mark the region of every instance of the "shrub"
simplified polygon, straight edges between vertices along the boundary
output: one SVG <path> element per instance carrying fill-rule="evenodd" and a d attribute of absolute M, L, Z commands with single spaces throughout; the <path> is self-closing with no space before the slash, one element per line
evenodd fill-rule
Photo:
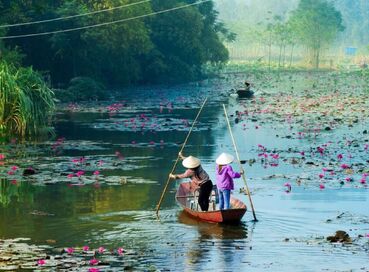
<path fill-rule="evenodd" d="M 104 100 L 108 98 L 105 88 L 102 84 L 89 77 L 76 77 L 71 80 L 69 86 L 67 90 L 64 94 L 68 96 L 69 97 L 73 97 L 74 102 L 75 101 L 100 100 Z"/>
<path fill-rule="evenodd" d="M 51 122 L 51 117 L 55 107 L 53 100 L 54 96 L 53 92 L 49 89 L 39 73 L 35 72 L 32 68 L 16 68 L 4 62 L 0 62 L 0 136 L 7 136 L 16 135 L 22 138 L 39 135 L 52 131 L 49 126 Z"/>

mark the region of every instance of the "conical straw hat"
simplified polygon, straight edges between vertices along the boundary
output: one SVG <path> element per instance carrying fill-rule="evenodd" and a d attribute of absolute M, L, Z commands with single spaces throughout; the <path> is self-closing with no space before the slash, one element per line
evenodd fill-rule
<path fill-rule="evenodd" d="M 233 162 L 234 158 L 232 155 L 226 153 L 222 153 L 216 160 L 216 164 L 221 165 L 225 165 L 229 164 Z"/>
<path fill-rule="evenodd" d="M 183 161 L 182 164 L 182 165 L 187 168 L 189 168 L 189 169 L 198 167 L 201 163 L 199 159 L 198 158 L 191 156 L 186 157 Z"/>

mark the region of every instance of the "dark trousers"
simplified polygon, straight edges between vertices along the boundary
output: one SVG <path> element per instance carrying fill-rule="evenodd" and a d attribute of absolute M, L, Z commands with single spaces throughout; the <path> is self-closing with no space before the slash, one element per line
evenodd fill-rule
<path fill-rule="evenodd" d="M 209 199 L 213 186 L 213 185 L 210 179 L 208 181 L 201 185 L 199 191 L 199 193 L 198 202 L 202 211 L 208 211 L 209 205 Z"/>

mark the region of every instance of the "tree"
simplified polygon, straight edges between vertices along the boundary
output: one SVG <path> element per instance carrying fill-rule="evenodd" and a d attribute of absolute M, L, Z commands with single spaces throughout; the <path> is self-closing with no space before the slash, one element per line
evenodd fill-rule
<path fill-rule="evenodd" d="M 311 62 L 315 68 L 319 68 L 319 64 L 321 51 L 324 47 L 331 44 L 337 36 L 338 33 L 344 30 L 341 14 L 334 6 L 333 3 L 330 3 L 325 0 L 301 0 L 296 10 L 292 11 L 289 22 L 293 30 L 300 42 L 308 48 L 310 52 L 310 58 Z"/>

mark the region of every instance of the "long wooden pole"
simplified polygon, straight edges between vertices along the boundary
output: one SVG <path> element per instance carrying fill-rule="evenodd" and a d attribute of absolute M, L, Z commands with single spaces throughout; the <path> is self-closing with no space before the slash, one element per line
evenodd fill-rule
<path fill-rule="evenodd" d="M 185 146 L 194 127 L 196 122 L 202 111 L 207 101 L 207 98 L 206 98 L 203 103 L 197 114 L 187 135 L 177 156 L 177 158 L 174 164 L 170 173 L 172 174 L 175 170 L 180 158 L 179 155 L 184 149 Z M 165 194 L 167 190 L 168 186 L 170 182 L 170 177 L 168 177 L 167 181 L 162 193 L 158 205 L 157 203 L 156 213 L 157 217 L 159 214 L 159 210 Z"/>
<path fill-rule="evenodd" d="M 228 116 L 225 105 L 223 103 L 223 107 L 225 115 L 227 122 L 228 127 L 232 141 L 237 158 L 238 163 L 241 170 L 244 172 L 244 170 L 240 161 L 240 159 L 236 143 L 234 138 L 228 117 Z M 247 183 L 245 176 L 245 172 L 242 176 L 243 180 L 244 181 L 247 193 L 252 210 L 253 216 L 255 221 L 257 221 L 257 220 L 251 196 Z"/>

